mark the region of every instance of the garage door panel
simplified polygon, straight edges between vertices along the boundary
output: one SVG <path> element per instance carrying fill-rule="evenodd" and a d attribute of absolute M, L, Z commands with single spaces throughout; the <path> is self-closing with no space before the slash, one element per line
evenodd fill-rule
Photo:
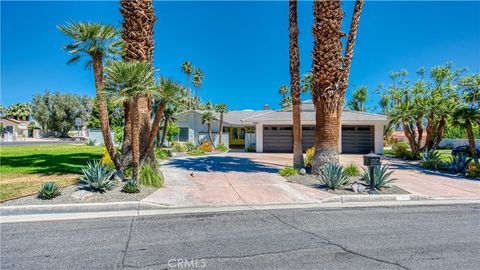
<path fill-rule="evenodd" d="M 373 126 L 342 126 L 342 141 L 341 139 L 342 147 L 342 153 L 367 153 L 373 150 Z"/>
<path fill-rule="evenodd" d="M 293 143 L 292 138 L 293 134 L 291 128 L 287 126 L 264 126 L 263 142 L 264 152 L 292 152 L 292 147 Z"/>

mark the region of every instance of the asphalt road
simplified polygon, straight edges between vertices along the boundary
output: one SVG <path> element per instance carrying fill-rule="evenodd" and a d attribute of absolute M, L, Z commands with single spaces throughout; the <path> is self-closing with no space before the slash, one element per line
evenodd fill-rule
<path fill-rule="evenodd" d="M 124 268 L 157 269 L 433 269 L 478 269 L 480 262 L 480 205 L 464 205 L 360 208 L 350 209 L 309 209 L 225 212 L 202 214 L 152 216 L 21 223 L 1 224 L 1 269 L 120 269 Z"/>

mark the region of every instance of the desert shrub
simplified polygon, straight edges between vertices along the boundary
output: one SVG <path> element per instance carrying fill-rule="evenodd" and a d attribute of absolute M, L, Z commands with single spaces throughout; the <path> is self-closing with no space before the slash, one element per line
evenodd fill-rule
<path fill-rule="evenodd" d="M 476 163 L 472 162 L 468 165 L 466 172 L 466 176 L 474 178 L 480 178 L 480 163 Z"/>
<path fill-rule="evenodd" d="M 124 169 L 123 172 L 124 176 L 127 177 L 131 177 L 133 173 L 133 169 L 132 167 L 128 167 Z"/>
<path fill-rule="evenodd" d="M 122 191 L 126 193 L 138 193 L 140 191 L 138 181 L 132 179 L 125 182 L 122 188 Z"/>
<path fill-rule="evenodd" d="M 223 152 L 225 152 L 229 150 L 229 148 L 223 144 L 221 144 L 217 146 L 216 149 L 217 150 Z"/>
<path fill-rule="evenodd" d="M 254 144 L 249 144 L 251 145 L 248 145 L 247 149 L 246 147 L 246 152 L 256 152 L 256 148 Z"/>
<path fill-rule="evenodd" d="M 187 152 L 188 155 L 193 156 L 200 156 L 205 155 L 205 152 L 203 150 L 197 149 L 195 149 L 189 152 Z"/>
<path fill-rule="evenodd" d="M 164 180 L 157 167 L 155 164 L 144 163 L 141 167 L 139 174 L 139 182 L 141 185 L 155 187 L 162 187 L 164 182 Z"/>
<path fill-rule="evenodd" d="M 203 143 L 199 145 L 198 149 L 203 151 L 206 152 L 211 152 L 213 151 L 213 147 L 212 146 L 209 142 L 206 141 L 204 142 Z"/>
<path fill-rule="evenodd" d="M 409 146 L 407 143 L 403 142 L 399 142 L 395 144 L 394 144 L 392 148 L 393 152 L 395 157 L 400 158 L 406 158 L 408 154 L 409 150 Z"/>
<path fill-rule="evenodd" d="M 97 161 L 92 162 L 87 162 L 87 166 L 82 169 L 83 174 L 80 178 L 80 182 L 86 185 L 95 191 L 103 192 L 109 190 L 113 188 L 115 184 L 115 180 L 112 179 L 116 171 L 111 169 L 108 166 L 104 165 Z"/>
<path fill-rule="evenodd" d="M 89 146 L 95 146 L 96 144 L 96 143 L 95 139 L 88 139 L 85 144 Z"/>
<path fill-rule="evenodd" d="M 293 176 L 297 174 L 298 173 L 296 169 L 291 167 L 285 167 L 279 170 L 279 174 L 284 177 Z"/>
<path fill-rule="evenodd" d="M 349 183 L 350 177 L 345 172 L 343 166 L 337 163 L 329 163 L 319 174 L 319 178 L 320 182 L 328 187 L 328 188 L 333 190 L 342 188 L 343 187 Z"/>
<path fill-rule="evenodd" d="M 374 169 L 374 184 L 375 188 L 382 189 L 380 188 L 387 187 L 396 180 L 395 178 L 391 178 L 391 174 L 395 171 L 389 169 L 389 165 L 386 164 L 381 166 L 376 166 Z M 370 173 L 368 169 L 363 169 L 364 171 L 363 175 L 361 176 L 361 180 L 365 182 L 368 185 L 370 185 Z"/>
<path fill-rule="evenodd" d="M 158 159 L 169 159 L 167 158 L 171 157 L 171 155 L 169 151 L 165 149 L 159 148 L 158 147 L 155 151 L 155 157 Z"/>
<path fill-rule="evenodd" d="M 306 167 L 312 167 L 313 163 L 314 156 L 315 152 L 315 148 L 313 147 L 311 147 L 306 150 L 306 154 L 304 159 L 304 163 Z"/>
<path fill-rule="evenodd" d="M 171 147 L 172 151 L 175 152 L 185 152 L 187 151 L 187 147 L 183 144 L 178 142 L 174 142 Z"/>
<path fill-rule="evenodd" d="M 196 148 L 195 144 L 194 144 L 191 142 L 187 142 L 184 144 L 187 150 L 187 152 L 189 152 L 195 149 Z"/>
<path fill-rule="evenodd" d="M 441 156 L 439 152 L 434 150 L 426 150 L 420 153 L 421 166 L 427 169 L 439 170 L 445 167 L 445 165 L 441 158 Z"/>
<path fill-rule="evenodd" d="M 361 173 L 360 168 L 354 164 L 352 163 L 348 165 L 344 168 L 345 175 L 346 174 L 351 177 L 355 176 L 359 176 Z"/>
<path fill-rule="evenodd" d="M 458 173 L 465 174 L 467 168 L 472 160 L 473 159 L 469 158 L 466 154 L 460 153 L 462 154 L 455 154 L 450 157 L 450 161 L 448 162 L 448 166 L 454 173 Z"/>
<path fill-rule="evenodd" d="M 60 195 L 60 190 L 58 186 L 55 182 L 45 182 L 41 187 L 38 192 L 38 197 L 42 199 L 51 199 L 59 195 Z"/>
<path fill-rule="evenodd" d="M 100 160 L 100 164 L 101 164 L 108 167 L 113 170 L 115 167 L 114 163 L 109 154 L 107 150 L 105 148 L 102 158 Z"/>

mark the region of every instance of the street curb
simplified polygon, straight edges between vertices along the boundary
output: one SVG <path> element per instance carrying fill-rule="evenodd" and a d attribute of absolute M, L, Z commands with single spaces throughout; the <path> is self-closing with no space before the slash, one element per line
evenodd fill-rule
<path fill-rule="evenodd" d="M 0 216 L 27 215 L 52 214 L 75 213 L 108 212 L 135 211 L 169 208 L 165 206 L 157 204 L 145 202 L 111 202 L 109 203 L 90 203 L 68 204 L 46 205 L 33 205 L 11 206 L 0 206 Z"/>
<path fill-rule="evenodd" d="M 322 203 L 336 203 L 359 202 L 366 202 L 387 201 L 411 201 L 428 200 L 432 199 L 427 197 L 413 194 L 399 194 L 395 195 L 339 195 L 335 196 L 322 200 Z"/>

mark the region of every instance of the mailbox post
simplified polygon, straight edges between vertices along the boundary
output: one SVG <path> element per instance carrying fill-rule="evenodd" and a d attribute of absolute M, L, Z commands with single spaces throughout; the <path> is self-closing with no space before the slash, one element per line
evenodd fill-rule
<path fill-rule="evenodd" d="M 374 177 L 375 167 L 377 167 L 381 165 L 381 157 L 372 152 L 364 156 L 364 165 L 368 167 L 370 178 L 370 188 L 369 193 L 372 194 L 378 194 L 378 192 L 375 187 L 374 182 L 375 181 Z"/>

